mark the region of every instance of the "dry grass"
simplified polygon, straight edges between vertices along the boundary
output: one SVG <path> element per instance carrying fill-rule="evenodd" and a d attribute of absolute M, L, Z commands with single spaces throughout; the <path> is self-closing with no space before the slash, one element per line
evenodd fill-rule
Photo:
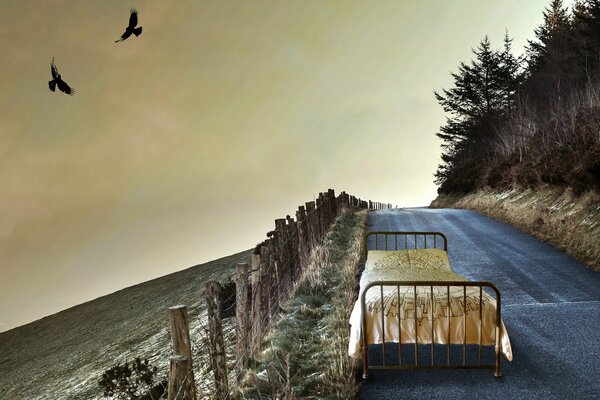
<path fill-rule="evenodd" d="M 255 368 L 247 374 L 244 387 L 236 394 L 239 399 L 353 399 L 357 390 L 354 368 L 356 363 L 347 356 L 348 338 L 348 321 L 354 301 L 355 280 L 363 241 L 367 212 L 345 214 L 338 218 L 332 230 L 327 235 L 323 245 L 316 248 L 312 254 L 306 270 L 294 288 L 292 299 L 285 305 L 285 310 L 267 337 L 264 349 L 256 361 Z"/>
<path fill-rule="evenodd" d="M 595 192 L 587 192 L 577 196 L 571 191 L 552 187 L 546 187 L 536 190 L 516 190 L 500 193 L 488 189 L 479 191 L 466 195 L 441 195 L 432 202 L 431 207 L 438 208 L 447 207 L 471 209 L 512 225 L 537 237 L 549 243 L 589 266 L 589 267 L 600 272 L 600 195 Z"/>

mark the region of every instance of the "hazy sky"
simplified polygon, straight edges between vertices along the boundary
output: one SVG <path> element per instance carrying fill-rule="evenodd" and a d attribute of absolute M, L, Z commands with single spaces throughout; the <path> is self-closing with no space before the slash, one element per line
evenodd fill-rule
<path fill-rule="evenodd" d="M 515 51 L 519 53 L 541 19 L 547 0 L 367 1 L 100 1 L 0 0 L 0 214 L 0 331 L 134 284 L 254 246 L 273 228 L 273 219 L 295 212 L 297 207 L 328 188 L 403 206 L 427 205 L 436 195 L 433 174 L 439 161 L 440 142 L 434 135 L 445 118 L 432 93 L 450 85 L 450 74 L 487 33 L 498 48 L 506 28 L 514 38 Z M 47 90 L 52 56 L 65 80 L 78 91 L 74 97 Z M 129 18 L 129 7 L 137 7 L 143 34 L 115 45 Z"/>

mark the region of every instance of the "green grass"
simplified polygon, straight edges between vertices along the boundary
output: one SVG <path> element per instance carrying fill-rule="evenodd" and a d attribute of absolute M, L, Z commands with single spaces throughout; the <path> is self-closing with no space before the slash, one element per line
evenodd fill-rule
<path fill-rule="evenodd" d="M 349 333 L 348 320 L 354 301 L 355 278 L 358 267 L 367 212 L 346 213 L 338 218 L 333 228 L 326 238 L 324 244 L 315 250 L 305 271 L 295 287 L 293 295 L 266 339 L 261 353 L 247 375 L 243 386 L 235 395 L 241 399 L 352 399 L 357 389 L 354 374 L 354 361 L 347 356 L 347 350 Z"/>

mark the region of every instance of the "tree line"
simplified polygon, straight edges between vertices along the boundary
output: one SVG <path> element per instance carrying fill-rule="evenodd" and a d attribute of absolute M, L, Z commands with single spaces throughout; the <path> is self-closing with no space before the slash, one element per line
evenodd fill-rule
<path fill-rule="evenodd" d="M 535 37 L 527 43 L 525 54 L 516 56 L 512 52 L 512 40 L 507 31 L 500 49 L 494 49 L 487 36 L 473 49 L 474 59 L 459 64 L 457 72 L 452 73 L 452 87 L 433 93 L 447 115 L 446 122 L 436 134 L 442 141 L 442 161 L 434 175 L 440 193 L 468 192 L 482 188 L 538 187 L 545 184 L 571 188 L 577 193 L 600 188 L 600 0 L 577 0 L 570 9 L 565 7 L 562 0 L 552 0 L 543 13 L 543 23 L 534 30 Z"/>

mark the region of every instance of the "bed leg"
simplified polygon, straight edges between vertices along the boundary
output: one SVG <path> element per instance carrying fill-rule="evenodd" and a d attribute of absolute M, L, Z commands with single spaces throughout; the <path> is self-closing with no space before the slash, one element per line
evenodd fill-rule
<path fill-rule="evenodd" d="M 494 374 L 494 377 L 498 379 L 499 377 L 500 379 L 502 375 L 501 372 L 499 362 L 498 364 L 497 362 L 496 367 Z"/>
<path fill-rule="evenodd" d="M 496 348 L 496 366 L 494 374 L 495 379 L 496 378 L 501 378 L 501 372 L 500 361 L 501 363 L 500 356 L 500 350 L 498 345 Z"/>
<path fill-rule="evenodd" d="M 364 350 L 363 363 L 363 379 L 365 380 L 369 379 L 370 375 L 369 374 L 369 365 L 368 350 L 368 346 L 365 346 Z"/>

